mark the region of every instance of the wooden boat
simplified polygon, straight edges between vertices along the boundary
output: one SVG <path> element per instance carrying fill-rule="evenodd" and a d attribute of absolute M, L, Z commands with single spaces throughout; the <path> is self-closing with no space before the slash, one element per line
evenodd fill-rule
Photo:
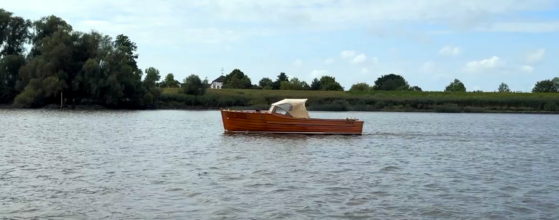
<path fill-rule="evenodd" d="M 357 119 L 326 119 L 310 118 L 305 106 L 307 99 L 284 99 L 271 105 L 269 110 L 227 110 L 221 109 L 222 122 L 226 133 L 284 133 L 307 134 L 338 134 L 361 135 L 364 122 Z"/>

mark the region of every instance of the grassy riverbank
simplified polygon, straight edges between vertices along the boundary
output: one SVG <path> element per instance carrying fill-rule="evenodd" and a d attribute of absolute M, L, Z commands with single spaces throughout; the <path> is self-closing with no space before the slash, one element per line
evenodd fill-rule
<path fill-rule="evenodd" d="M 160 99 L 159 109 L 212 109 L 227 108 L 250 109 L 267 109 L 271 103 L 286 98 L 308 98 L 307 106 L 308 110 L 327 111 L 389 111 L 396 112 L 400 111 L 413 112 L 484 112 L 507 113 L 559 113 L 559 93 L 510 93 L 482 92 L 452 93 L 446 92 L 378 91 L 363 93 L 355 93 L 339 91 L 306 91 L 284 90 L 218 90 L 208 89 L 206 94 L 198 97 L 181 94 L 179 89 L 164 89 Z"/>

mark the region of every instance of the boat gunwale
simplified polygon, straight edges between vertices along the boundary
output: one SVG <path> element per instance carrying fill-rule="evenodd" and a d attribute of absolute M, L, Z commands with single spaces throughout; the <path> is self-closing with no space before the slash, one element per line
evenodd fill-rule
<path fill-rule="evenodd" d="M 350 121 L 359 122 L 363 123 L 364 121 L 354 118 L 338 118 L 334 119 L 320 118 L 297 118 L 291 117 L 276 113 L 272 113 L 266 110 L 261 111 L 257 110 L 229 110 L 221 109 L 221 112 L 239 113 L 252 114 L 257 114 L 259 115 L 266 114 L 285 119 L 291 120 L 310 121 L 314 120 L 321 121 Z"/>

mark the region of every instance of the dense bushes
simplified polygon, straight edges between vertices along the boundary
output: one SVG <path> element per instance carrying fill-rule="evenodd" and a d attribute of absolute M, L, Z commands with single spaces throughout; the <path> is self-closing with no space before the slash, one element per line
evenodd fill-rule
<path fill-rule="evenodd" d="M 182 108 L 217 109 L 222 108 L 267 109 L 271 103 L 287 98 L 308 98 L 307 109 L 318 111 L 418 111 L 451 112 L 524 112 L 547 111 L 559 111 L 559 94 L 505 93 L 463 93 L 433 92 L 414 92 L 410 91 L 394 92 L 389 91 L 364 93 L 356 93 L 332 91 L 307 91 L 255 90 L 208 90 L 206 95 L 197 97 L 179 94 L 179 90 L 167 89 L 161 97 L 161 108 Z"/>

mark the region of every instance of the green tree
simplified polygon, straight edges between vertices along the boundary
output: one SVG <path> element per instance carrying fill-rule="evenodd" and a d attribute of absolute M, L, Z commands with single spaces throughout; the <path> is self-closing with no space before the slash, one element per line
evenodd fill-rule
<path fill-rule="evenodd" d="M 209 88 L 210 84 L 207 77 L 205 77 L 205 78 L 202 82 L 205 87 L 208 88 Z"/>
<path fill-rule="evenodd" d="M 230 84 L 230 82 L 234 79 L 238 79 L 238 80 L 242 79 L 245 75 L 242 71 L 238 69 L 233 69 L 229 74 L 225 75 L 224 84 L 225 85 Z"/>
<path fill-rule="evenodd" d="M 159 70 L 153 67 L 150 67 L 145 70 L 146 75 L 143 82 L 145 86 L 146 93 L 144 96 L 144 102 L 151 103 L 155 102 L 155 100 L 161 95 L 161 90 L 158 88 L 160 85 L 159 81 L 161 77 Z M 136 70 L 133 66 L 136 63 L 130 61 L 130 55 L 129 50 L 125 47 L 120 46 L 119 48 L 125 55 L 127 59 L 127 63 L 131 68 L 133 72 L 133 76 L 136 78 L 141 77 L 141 71 Z M 118 42 L 118 37 L 117 40 Z"/>
<path fill-rule="evenodd" d="M 370 90 L 370 86 L 366 83 L 359 83 L 352 85 L 352 86 L 349 91 L 354 92 L 365 92 Z"/>
<path fill-rule="evenodd" d="M 251 80 L 246 74 L 241 80 L 241 87 L 244 89 L 252 89 L 253 87 Z"/>
<path fill-rule="evenodd" d="M 506 93 L 511 92 L 511 91 L 508 86 L 508 85 L 503 82 L 504 83 L 501 83 L 498 89 L 499 93 L 500 92 Z"/>
<path fill-rule="evenodd" d="M 259 87 L 261 87 L 263 89 L 272 89 L 273 87 L 273 81 L 269 78 L 266 77 L 262 78 L 259 82 Z"/>
<path fill-rule="evenodd" d="M 0 9 L 0 103 L 11 103 L 17 95 L 23 88 L 18 89 L 17 85 L 20 78 L 19 73 L 19 69 L 26 64 L 25 57 L 23 56 L 25 43 L 31 38 L 29 29 L 31 26 L 31 22 L 20 17 L 15 16 L 10 12 Z"/>
<path fill-rule="evenodd" d="M 35 57 L 20 69 L 20 75 L 23 81 L 23 85 L 28 86 L 32 79 L 36 79 L 37 84 L 33 85 L 30 89 L 38 88 L 38 91 L 33 91 L 40 99 L 48 102 L 53 103 L 62 98 L 64 91 L 69 88 L 69 83 L 75 72 L 71 71 L 76 62 L 75 57 L 72 56 L 72 52 L 75 45 L 71 33 L 63 31 L 55 31 L 53 35 L 42 38 L 40 42 L 40 46 L 36 48 L 39 55 Z M 25 103 L 18 102 L 22 106 L 32 106 Z M 43 102 L 32 102 L 35 104 L 40 104 Z"/>
<path fill-rule="evenodd" d="M 159 81 L 161 77 L 160 75 L 160 71 L 157 69 L 153 67 L 150 67 L 145 70 L 146 75 L 144 81 L 145 84 L 149 87 L 155 87 L 157 82 Z M 122 52 L 125 52 L 128 57 L 128 54 L 126 50 Z M 129 64 L 130 66 L 130 63 Z"/>
<path fill-rule="evenodd" d="M 89 33 L 74 32 L 64 21 L 51 15 L 33 23 L 36 31 L 33 40 L 33 47 L 28 62 L 19 70 L 21 80 L 17 82 L 24 91 L 15 98 L 14 104 L 26 107 L 37 107 L 45 104 L 56 103 L 64 103 L 68 100 L 75 104 L 83 99 L 111 107 L 140 108 L 152 105 L 158 97 L 159 91 L 143 84 L 129 61 L 126 47 L 120 46 L 109 37 L 93 31 Z"/>
<path fill-rule="evenodd" d="M 310 90 L 311 89 L 309 84 L 305 81 L 302 81 L 302 84 L 303 90 Z"/>
<path fill-rule="evenodd" d="M 322 87 L 320 82 L 321 81 L 316 78 L 315 77 L 311 83 L 310 90 L 321 90 L 321 86 Z"/>
<path fill-rule="evenodd" d="M 5 40 L 6 40 L 7 35 L 9 32 L 7 31 L 9 23 L 11 22 L 11 20 L 13 13 L 0 8 L 0 45 L 3 45 Z"/>
<path fill-rule="evenodd" d="M 93 31 L 86 33 L 73 30 L 71 25 L 62 19 L 53 15 L 42 17 L 34 22 L 15 16 L 10 12 L 0 9 L 0 102 L 5 103 L 13 100 L 14 105 L 25 107 L 38 107 L 48 104 L 58 103 L 63 104 L 69 101 L 73 104 L 82 102 L 95 103 L 116 107 L 137 108 L 149 107 L 155 103 L 161 91 L 153 86 L 153 76 L 146 77 L 147 83 L 141 82 L 142 71 L 138 69 L 136 62 L 138 56 L 135 52 L 138 46 L 126 36 L 120 35 L 114 40 L 109 36 Z M 24 58 L 25 46 L 28 41 L 31 45 L 31 51 Z"/>
<path fill-rule="evenodd" d="M 421 92 L 423 90 L 418 86 L 414 86 L 410 88 L 410 91 L 417 91 Z"/>
<path fill-rule="evenodd" d="M 15 106 L 24 107 L 38 107 L 44 104 L 44 95 L 42 95 L 41 90 L 43 86 L 40 84 L 42 84 L 40 80 L 38 79 L 32 79 L 22 92 L 15 98 L 14 103 Z"/>
<path fill-rule="evenodd" d="M 552 81 L 554 84 L 555 85 L 559 88 L 559 77 L 554 77 L 552 80 Z"/>
<path fill-rule="evenodd" d="M 272 86 L 272 89 L 277 90 L 279 90 L 281 87 L 282 82 L 289 82 L 289 77 L 283 72 L 281 72 L 277 77 L 276 82 L 275 80 Z"/>
<path fill-rule="evenodd" d="M 344 89 L 337 81 L 336 83 L 335 77 L 329 76 L 322 76 L 320 80 L 321 90 L 332 91 L 343 91 Z"/>
<path fill-rule="evenodd" d="M 248 89 L 252 88 L 252 84 L 250 78 L 246 75 L 240 70 L 239 69 L 235 69 L 230 73 L 225 76 L 225 78 L 223 88 L 232 89 Z"/>
<path fill-rule="evenodd" d="M 19 69 L 25 65 L 25 58 L 21 55 L 8 55 L 0 58 L 0 103 L 8 103 L 12 102 L 15 97 L 16 97 L 18 93 L 17 87 L 17 82 L 19 79 Z"/>
<path fill-rule="evenodd" d="M 17 89 L 21 91 L 24 87 L 28 85 L 31 79 L 37 79 L 44 86 L 48 86 L 53 91 L 46 91 L 38 89 L 43 92 L 37 92 L 37 96 L 44 96 L 39 100 L 44 100 L 44 103 L 60 103 L 64 100 L 69 100 L 73 103 L 84 96 L 84 90 L 80 88 L 82 84 L 83 73 L 82 69 L 85 62 L 92 57 L 96 57 L 101 35 L 95 32 L 89 33 L 84 33 L 75 31 L 63 20 L 55 16 L 44 17 L 37 21 L 33 22 L 33 28 L 35 31 L 31 38 L 32 46 L 31 51 L 28 55 L 28 63 L 20 69 L 20 79 L 17 84 Z"/>
<path fill-rule="evenodd" d="M 283 81 L 282 80 L 280 89 L 283 90 L 305 90 L 309 88 L 308 84 L 306 82 L 302 81 L 301 82 L 297 77 L 293 78 L 289 81 Z"/>
<path fill-rule="evenodd" d="M 373 87 L 374 90 L 390 91 L 403 90 L 409 90 L 410 87 L 407 81 L 400 75 L 395 74 L 391 73 L 391 74 L 381 76 L 374 82 L 375 84 Z"/>
<path fill-rule="evenodd" d="M 198 75 L 192 74 L 191 75 L 184 79 L 182 87 L 185 94 L 197 96 L 204 95 L 205 93 L 206 87 L 202 82 Z"/>
<path fill-rule="evenodd" d="M 149 105 L 153 105 L 157 97 L 158 90 L 143 82 L 138 77 L 137 71 L 130 65 L 129 56 L 126 50 L 121 47 L 116 47 L 114 42 L 110 37 L 106 36 L 101 41 L 99 54 L 101 54 L 100 63 L 94 59 L 90 59 L 89 65 L 86 64 L 87 71 L 84 78 L 91 82 L 90 86 L 93 86 L 92 91 L 94 91 L 99 100 L 109 106 L 119 106 L 135 108 L 141 107 Z"/>
<path fill-rule="evenodd" d="M 178 88 L 180 83 L 180 82 L 174 79 L 174 75 L 172 73 L 168 73 L 170 74 L 167 74 L 163 82 L 162 83 L 162 87 L 171 88 Z"/>
<path fill-rule="evenodd" d="M 4 10 L 0 8 L 0 45 L 4 45 L 0 52 L 0 56 L 17 55 L 23 55 L 25 43 L 31 38 L 31 34 L 29 30 L 31 26 L 31 21 L 25 19 L 21 17 L 16 16 L 12 16 L 12 13 Z"/>
<path fill-rule="evenodd" d="M 445 89 L 445 92 L 466 92 L 466 88 L 462 82 L 460 80 L 456 79 L 448 85 Z"/>
<path fill-rule="evenodd" d="M 119 48 L 121 50 L 126 54 L 126 58 L 129 66 L 132 68 L 135 75 L 138 79 L 142 79 L 142 73 L 141 69 L 137 66 L 137 60 L 139 56 L 136 52 L 137 48 L 137 47 L 136 43 L 132 42 L 130 38 L 125 35 L 121 34 L 116 36 L 116 38 L 114 42 L 115 47 Z"/>
<path fill-rule="evenodd" d="M 55 32 L 60 31 L 60 32 L 69 33 L 72 31 L 73 27 L 61 18 L 53 15 L 45 16 L 38 20 L 33 22 L 32 27 L 33 25 L 34 32 L 32 36 L 31 42 L 33 46 L 32 47 L 29 56 L 34 57 L 40 55 L 40 48 L 44 38 L 53 36 Z"/>
<path fill-rule="evenodd" d="M 543 81 L 538 81 L 532 91 L 534 93 L 544 93 L 555 92 L 559 92 L 559 86 L 556 85 L 553 81 L 554 80 L 541 80 Z"/>
<path fill-rule="evenodd" d="M 297 90 L 295 89 L 294 89 L 291 83 L 287 81 L 282 81 L 284 82 L 281 82 L 280 90 Z"/>

